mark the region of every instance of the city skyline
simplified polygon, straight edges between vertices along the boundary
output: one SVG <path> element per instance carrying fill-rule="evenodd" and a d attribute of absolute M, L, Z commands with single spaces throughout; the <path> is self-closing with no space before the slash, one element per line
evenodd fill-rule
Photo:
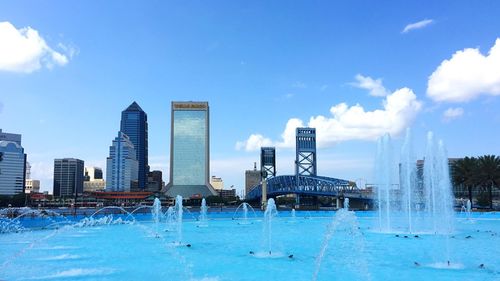
<path fill-rule="evenodd" d="M 25 4 L 0 2 L 0 42 L 10 42 L 0 47 L 0 127 L 3 131 L 22 135 L 24 150 L 32 167 L 32 178 L 41 180 L 42 190 L 52 190 L 53 159 L 71 157 L 84 160 L 87 165 L 105 169 L 110 140 L 115 138 L 121 111 L 136 100 L 148 114 L 149 162 L 152 170 L 161 170 L 165 178 L 169 176 L 170 119 L 169 107 L 172 100 L 206 100 L 211 106 L 211 175 L 223 178 L 225 185 L 244 189 L 245 170 L 251 170 L 254 162 L 259 162 L 259 146 L 277 146 L 277 174 L 294 174 L 295 127 L 315 127 L 317 132 L 318 174 L 352 180 L 363 178 L 371 182 L 377 137 L 389 131 L 398 142 L 407 127 L 413 127 L 417 157 L 422 159 L 427 131 L 431 131 L 446 144 L 450 158 L 500 153 L 499 140 L 500 108 L 500 37 L 498 12 L 500 3 L 493 1 L 476 2 L 472 1 L 416 1 L 390 4 L 365 1 L 338 3 L 281 2 L 157 3 L 152 4 L 111 2 L 102 3 L 97 10 L 94 3 L 36 2 L 26 1 Z"/>

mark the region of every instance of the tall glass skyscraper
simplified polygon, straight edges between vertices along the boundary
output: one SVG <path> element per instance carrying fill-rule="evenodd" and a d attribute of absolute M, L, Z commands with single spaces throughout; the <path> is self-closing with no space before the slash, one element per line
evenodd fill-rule
<path fill-rule="evenodd" d="M 147 115 L 135 101 L 127 108 L 123 111 L 122 111 L 120 131 L 127 135 L 134 146 L 136 153 L 136 158 L 138 162 L 138 189 L 145 189 L 147 186 L 147 176 L 149 171 L 148 158 L 148 130 Z"/>
<path fill-rule="evenodd" d="M 133 187 L 137 185 L 138 175 L 138 162 L 136 159 L 136 152 L 132 143 L 127 135 L 120 131 L 117 137 L 113 140 L 109 155 L 107 159 L 106 184 L 106 191 L 121 191 L 130 192 Z"/>
<path fill-rule="evenodd" d="M 179 194 L 185 198 L 198 197 L 204 197 L 217 194 L 209 182 L 209 175 L 210 171 L 209 164 L 209 108 L 207 102 L 172 102 L 171 121 L 171 142 L 170 165 L 170 182 L 167 186 L 167 195 L 174 197 Z"/>

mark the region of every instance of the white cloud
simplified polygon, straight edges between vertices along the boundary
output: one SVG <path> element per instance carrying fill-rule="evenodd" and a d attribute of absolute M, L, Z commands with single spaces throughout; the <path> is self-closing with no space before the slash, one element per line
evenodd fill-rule
<path fill-rule="evenodd" d="M 64 66 L 69 62 L 69 57 L 76 53 L 74 48 L 70 48 L 60 44 L 59 47 L 68 54 L 68 55 L 58 52 L 49 47 L 43 38 L 39 35 L 38 31 L 30 27 L 27 27 L 18 29 L 9 22 L 0 22 L 0 71 L 18 72 L 25 73 L 30 73 L 39 69 L 44 66 L 51 69 L 54 65 Z"/>
<path fill-rule="evenodd" d="M 325 84 L 320 87 L 320 91 L 324 91 L 329 87 L 327 86 L 329 85 Z"/>
<path fill-rule="evenodd" d="M 389 93 L 382 84 L 382 79 L 374 79 L 370 77 L 361 75 L 362 74 L 358 74 L 354 77 L 357 81 L 350 84 L 353 86 L 363 89 L 369 90 L 369 94 L 372 96 L 381 97 L 387 96 Z"/>
<path fill-rule="evenodd" d="M 361 105 L 348 106 L 345 102 L 332 106 L 330 110 L 331 116 L 326 116 L 320 115 L 311 117 L 306 125 L 302 120 L 295 118 L 291 118 L 287 123 L 279 141 L 274 141 L 260 134 L 252 134 L 246 141 L 238 142 L 235 148 L 250 151 L 258 150 L 262 146 L 274 146 L 282 148 L 293 148 L 295 145 L 295 128 L 307 126 L 316 128 L 317 138 L 317 145 L 320 147 L 327 147 L 339 142 L 351 140 L 374 140 L 386 133 L 393 135 L 398 135 L 411 125 L 415 117 L 422 107 L 421 103 L 411 89 L 407 88 L 401 88 L 386 97 L 383 102 L 383 108 L 372 111 L 365 111 Z"/>
<path fill-rule="evenodd" d="M 433 23 L 435 21 L 431 19 L 427 19 L 417 22 L 406 25 L 402 32 L 402 33 L 406 33 L 410 31 L 420 29 L 425 27 Z"/>
<path fill-rule="evenodd" d="M 432 74 L 429 79 L 427 90 L 427 96 L 438 102 L 466 102 L 474 99 L 481 95 L 490 95 L 495 96 L 500 95 L 500 38 L 497 38 L 495 44 L 486 56 L 480 53 L 479 48 L 468 48 L 457 52 L 448 60 L 444 60 Z"/>
<path fill-rule="evenodd" d="M 463 108 L 459 107 L 457 108 L 449 108 L 445 111 L 443 113 L 443 120 L 446 122 L 448 122 L 454 119 L 458 118 L 462 116 L 464 112 Z"/>
<path fill-rule="evenodd" d="M 247 151 L 254 151 L 260 149 L 260 147 L 267 146 L 272 146 L 272 142 L 271 139 L 267 138 L 260 134 L 252 134 L 247 140 L 242 142 L 238 141 L 236 144 L 236 149 L 239 150 L 243 149 Z"/>

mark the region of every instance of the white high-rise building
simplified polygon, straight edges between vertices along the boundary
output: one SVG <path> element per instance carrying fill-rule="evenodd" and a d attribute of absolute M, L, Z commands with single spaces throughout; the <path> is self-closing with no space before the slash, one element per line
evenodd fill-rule
<path fill-rule="evenodd" d="M 138 162 L 136 158 L 136 152 L 134 146 L 127 135 L 120 131 L 110 147 L 110 153 L 107 159 L 106 184 L 106 191 L 124 191 L 129 192 L 132 188 L 136 188 L 138 184 Z"/>
<path fill-rule="evenodd" d="M 0 195 L 14 195 L 19 193 L 23 193 L 25 184 L 25 169 L 26 155 L 24 154 L 24 150 L 22 146 L 16 142 L 12 141 L 0 141 Z"/>

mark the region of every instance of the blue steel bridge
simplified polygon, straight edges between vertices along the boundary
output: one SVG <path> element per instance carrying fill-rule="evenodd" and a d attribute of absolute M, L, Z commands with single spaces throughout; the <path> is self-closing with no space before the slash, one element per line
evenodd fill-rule
<path fill-rule="evenodd" d="M 273 197 L 290 194 L 295 194 L 299 204 L 301 196 L 311 196 L 315 197 L 322 196 L 335 197 L 338 199 L 349 198 L 355 202 L 366 204 L 371 203 L 372 198 L 371 194 L 367 193 L 352 185 L 346 180 L 317 175 L 316 150 L 316 132 L 314 128 L 296 128 L 296 148 L 295 175 L 276 175 L 276 155 L 274 147 L 262 147 L 260 158 L 262 179 L 266 180 L 267 190 L 267 197 Z M 246 195 L 246 200 L 257 200 L 262 198 L 262 183 L 253 187 Z"/>

